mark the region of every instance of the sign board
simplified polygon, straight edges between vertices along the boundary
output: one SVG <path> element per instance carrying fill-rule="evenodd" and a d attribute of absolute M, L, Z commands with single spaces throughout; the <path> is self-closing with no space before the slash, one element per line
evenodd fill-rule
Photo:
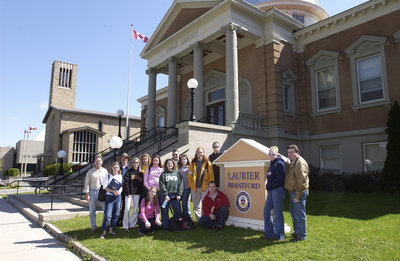
<path fill-rule="evenodd" d="M 230 210 L 227 224 L 232 224 L 235 226 L 250 228 L 260 230 L 264 230 L 264 221 L 263 214 L 267 193 L 265 188 L 266 182 L 266 175 L 270 163 L 269 148 L 253 140 L 247 139 L 241 139 L 233 145 L 214 161 L 214 164 L 222 166 L 220 176 L 223 186 L 222 190 L 228 197 L 230 204 Z"/>

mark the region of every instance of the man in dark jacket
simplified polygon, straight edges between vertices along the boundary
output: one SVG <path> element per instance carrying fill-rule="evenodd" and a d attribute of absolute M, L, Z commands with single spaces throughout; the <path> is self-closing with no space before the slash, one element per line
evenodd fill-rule
<path fill-rule="evenodd" d="M 222 192 L 217 190 L 215 182 L 211 181 L 208 186 L 209 191 L 206 195 L 202 201 L 202 210 L 203 214 L 197 222 L 205 227 L 210 228 L 216 228 L 216 232 L 222 232 L 224 225 L 229 213 L 229 201 L 226 195 Z"/>
<path fill-rule="evenodd" d="M 267 191 L 267 197 L 264 210 L 264 226 L 265 234 L 260 238 L 270 240 L 284 240 L 284 226 L 283 207 L 283 203 L 285 195 L 284 183 L 285 179 L 285 164 L 283 160 L 280 155 L 277 154 L 279 150 L 277 146 L 272 146 L 269 151 L 270 160 L 271 160 L 270 166 L 267 175 L 267 183 L 266 187 Z"/>

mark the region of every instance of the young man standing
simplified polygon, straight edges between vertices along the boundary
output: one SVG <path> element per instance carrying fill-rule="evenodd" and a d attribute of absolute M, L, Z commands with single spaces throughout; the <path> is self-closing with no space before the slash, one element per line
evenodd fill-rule
<path fill-rule="evenodd" d="M 306 239 L 306 231 L 307 223 L 305 206 L 306 204 L 306 199 L 309 193 L 308 188 L 309 188 L 308 165 L 306 161 L 300 156 L 300 151 L 296 145 L 290 145 L 288 148 L 288 156 L 291 162 L 286 174 L 284 186 L 288 191 L 290 195 L 290 211 L 293 223 L 294 232 L 291 241 L 294 242 Z"/>
<path fill-rule="evenodd" d="M 172 158 L 175 162 L 177 166 L 178 166 L 180 158 L 179 151 L 176 149 L 172 151 Z"/>
<path fill-rule="evenodd" d="M 213 153 L 209 155 L 209 159 L 212 164 L 222 153 L 220 151 L 220 143 L 218 142 L 213 142 L 212 146 L 213 152 Z M 215 183 L 218 188 L 220 187 L 220 168 L 216 165 L 213 164 L 214 178 Z"/>
<path fill-rule="evenodd" d="M 86 193 L 86 199 L 89 203 L 90 215 L 90 219 L 92 234 L 95 234 L 97 226 L 96 223 L 96 207 L 98 199 L 98 193 L 100 188 L 103 184 L 105 177 L 108 173 L 106 169 L 102 167 L 103 161 L 101 155 L 96 155 L 94 162 L 94 167 L 89 170 L 86 175 L 85 180 L 83 192 Z M 104 203 L 103 206 L 104 208 Z"/>

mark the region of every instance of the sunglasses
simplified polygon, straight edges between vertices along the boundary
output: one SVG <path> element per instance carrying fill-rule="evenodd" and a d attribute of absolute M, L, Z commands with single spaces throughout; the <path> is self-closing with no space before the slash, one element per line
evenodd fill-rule
<path fill-rule="evenodd" d="M 135 164 L 139 164 L 139 162 L 132 162 Z"/>
<path fill-rule="evenodd" d="M 269 154 L 269 156 L 275 156 L 277 154 Z"/>

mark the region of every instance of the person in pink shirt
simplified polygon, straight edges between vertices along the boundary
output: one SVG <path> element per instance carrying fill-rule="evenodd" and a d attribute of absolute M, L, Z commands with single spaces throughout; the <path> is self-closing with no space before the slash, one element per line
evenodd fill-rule
<path fill-rule="evenodd" d="M 156 187 L 158 191 L 159 189 L 159 178 L 163 171 L 161 160 L 159 155 L 154 155 L 151 161 L 150 167 L 146 170 L 144 177 L 144 195 L 148 195 L 147 194 L 151 187 Z"/>
<path fill-rule="evenodd" d="M 140 206 L 140 214 L 138 224 L 139 222 L 139 236 L 142 236 L 149 232 L 151 233 L 161 228 L 162 224 L 160 220 L 160 209 L 158 199 L 158 191 L 156 187 L 151 187 L 148 192 L 146 198 L 142 199 Z"/>

